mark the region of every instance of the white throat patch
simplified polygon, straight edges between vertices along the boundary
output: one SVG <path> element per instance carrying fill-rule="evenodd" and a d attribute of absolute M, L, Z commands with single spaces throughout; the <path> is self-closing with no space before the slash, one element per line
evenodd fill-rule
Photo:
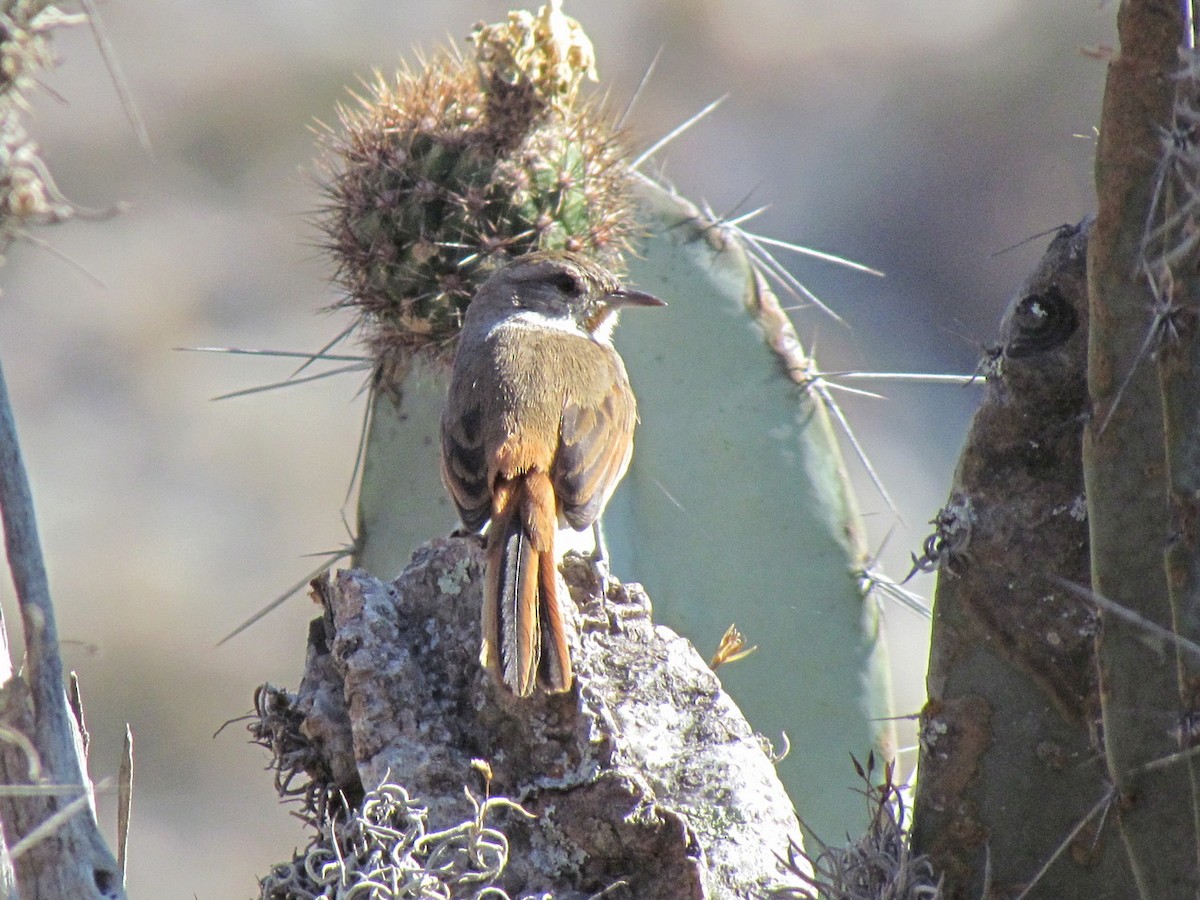
<path fill-rule="evenodd" d="M 611 337 L 616 318 L 615 314 L 608 315 L 595 333 L 589 333 L 578 324 L 574 318 L 553 317 L 533 310 L 522 310 L 507 317 L 499 324 L 510 327 L 533 329 L 551 329 L 590 339 L 602 344 L 611 345 Z"/>

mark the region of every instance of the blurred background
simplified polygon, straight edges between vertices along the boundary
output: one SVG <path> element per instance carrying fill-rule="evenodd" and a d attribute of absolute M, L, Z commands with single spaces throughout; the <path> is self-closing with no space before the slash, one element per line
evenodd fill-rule
<path fill-rule="evenodd" d="M 177 352 L 173 348 L 217 345 L 315 351 L 349 322 L 322 310 L 338 298 L 308 215 L 321 201 L 312 179 L 313 119 L 334 122 L 334 108 L 357 79 L 505 15 L 508 2 L 111 0 L 100 10 L 153 142 L 153 157 L 139 148 L 87 27 L 60 32 L 56 45 L 62 63 L 35 101 L 31 129 L 65 194 L 84 207 L 130 204 L 120 217 L 38 231 L 56 252 L 17 244 L 0 273 L 0 349 L 29 466 L 68 665 L 81 674 L 96 778 L 115 774 L 124 722 L 133 724 L 137 760 L 129 887 L 134 897 L 256 897 L 256 878 L 306 840 L 299 822 L 275 801 L 265 750 L 249 745 L 240 723 L 213 737 L 221 724 L 250 710 L 254 687 L 265 680 L 294 688 L 301 673 L 311 603 L 301 595 L 228 645 L 214 645 L 237 624 L 316 564 L 303 555 L 342 546 L 354 511 L 346 502 L 363 410 L 357 374 L 214 404 L 209 397 L 286 377 L 295 366 L 286 361 Z M 882 280 L 798 258 L 787 263 L 852 326 L 845 329 L 811 308 L 794 312 L 797 327 L 826 369 L 970 373 L 1007 303 L 1049 238 L 1002 250 L 1091 211 L 1093 137 L 1106 69 L 1089 50 L 1115 43 L 1115 4 L 982 0 L 655 0 L 566 3 L 595 43 L 603 89 L 624 106 L 657 52 L 662 57 L 629 118 L 635 144 L 644 148 L 715 98 L 729 94 L 722 107 L 655 157 L 656 166 L 685 195 L 731 217 L 769 203 L 750 229 L 856 259 L 888 273 Z M 860 503 L 887 573 L 901 579 L 945 496 L 978 388 L 890 386 L 885 401 L 846 397 L 845 410 L 900 508 L 894 516 L 853 462 Z M 899 713 L 917 712 L 922 700 L 928 623 L 903 608 L 886 606 Z M 111 834 L 115 806 L 106 796 L 99 810 Z M 4 580 L 0 598 L 13 616 L 11 587 Z M 923 576 L 912 583 L 927 595 L 933 581 Z"/>

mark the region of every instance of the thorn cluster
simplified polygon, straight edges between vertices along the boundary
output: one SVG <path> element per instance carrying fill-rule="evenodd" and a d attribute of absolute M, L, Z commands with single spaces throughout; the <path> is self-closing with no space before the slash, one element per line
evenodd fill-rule
<path fill-rule="evenodd" d="M 389 80 L 378 74 L 357 103 L 339 108 L 340 128 L 327 130 L 320 167 L 327 202 L 318 220 L 346 298 L 338 304 L 358 310 L 379 371 L 387 381 L 404 370 L 414 353 L 448 361 L 466 306 L 477 287 L 497 264 L 531 251 L 562 249 L 586 254 L 616 267 L 629 239 L 632 178 L 618 131 L 601 106 L 580 101 L 577 92 L 583 78 L 595 78 L 591 48 L 578 25 L 551 5 L 535 15 L 512 13 L 509 22 L 475 29 L 475 60 L 448 49 Z"/>
<path fill-rule="evenodd" d="M 1140 276 L 1145 277 L 1154 300 L 1147 311 L 1151 318 L 1142 345 L 1117 390 L 1098 430 L 1104 432 L 1134 375 L 1144 361 L 1157 361 L 1163 353 L 1177 352 L 1195 332 L 1200 316 L 1192 287 L 1200 262 L 1200 191 L 1196 186 L 1200 165 L 1200 51 L 1180 47 L 1180 69 L 1175 73 L 1176 89 L 1170 127 L 1159 127 L 1160 155 L 1154 182 L 1152 199 L 1144 227 L 1138 264 Z"/>

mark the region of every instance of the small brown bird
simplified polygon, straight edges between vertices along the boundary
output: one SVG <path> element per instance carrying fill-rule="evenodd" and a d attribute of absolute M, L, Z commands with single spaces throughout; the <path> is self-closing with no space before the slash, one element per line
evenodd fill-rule
<path fill-rule="evenodd" d="M 556 531 L 566 525 L 580 532 L 594 525 L 630 462 L 637 407 L 623 362 L 610 341 L 619 310 L 626 306 L 663 306 L 663 301 L 644 293 L 625 289 L 610 271 L 578 255 L 561 252 L 527 254 L 490 276 L 468 306 L 441 425 L 441 471 L 464 526 L 476 532 L 488 521 L 481 660 L 501 684 L 521 698 L 530 695 L 538 684 L 547 692 L 566 692 L 574 682 L 568 636 L 558 597 Z"/>

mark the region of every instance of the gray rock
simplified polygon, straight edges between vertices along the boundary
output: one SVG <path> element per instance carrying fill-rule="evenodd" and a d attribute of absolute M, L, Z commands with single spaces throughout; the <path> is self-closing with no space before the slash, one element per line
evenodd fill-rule
<path fill-rule="evenodd" d="M 639 585 L 609 582 L 606 597 L 591 564 L 571 556 L 563 568 L 579 636 L 572 648 L 577 681 L 570 693 L 519 700 L 496 686 L 478 662 L 483 555 L 478 537 L 450 537 L 423 546 L 396 582 L 387 585 L 358 570 L 338 572 L 314 585 L 326 611 L 311 631 L 306 676 L 292 707 L 304 715 L 300 731 L 310 743 L 309 776 L 333 780 L 352 805 L 383 782 L 398 783 L 427 810 L 424 826 L 429 832 L 455 827 L 479 814 L 463 787 L 518 802 L 532 817 L 499 803 L 489 807 L 487 824 L 507 837 L 507 864 L 494 883 L 512 896 L 557 898 L 626 897 L 639 900 L 761 897 L 799 883 L 779 863 L 791 842 L 802 845 L 798 822 L 760 737 L 755 734 L 697 651 L 685 639 L 651 621 L 650 600 Z M 490 766 L 491 782 L 485 784 L 477 759 Z"/>

